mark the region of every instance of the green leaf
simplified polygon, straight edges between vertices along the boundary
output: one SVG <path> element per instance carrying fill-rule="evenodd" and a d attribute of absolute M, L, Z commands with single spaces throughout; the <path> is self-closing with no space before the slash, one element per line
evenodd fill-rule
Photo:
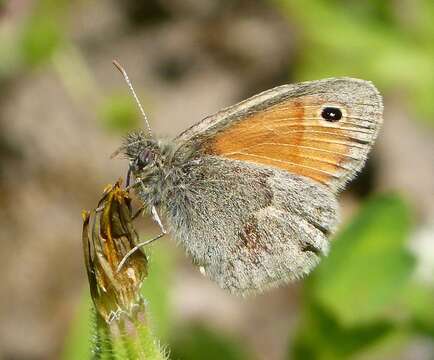
<path fill-rule="evenodd" d="M 350 76 L 371 79 L 380 89 L 395 93 L 398 87 L 404 94 L 403 98 L 424 118 L 434 125 L 434 104 L 430 99 L 434 85 L 434 77 L 430 76 L 434 57 L 434 3 L 429 0 L 405 3 L 401 11 L 396 11 L 396 6 L 387 2 L 369 1 L 344 1 L 308 0 L 304 1 L 288 0 L 269 0 L 274 4 L 286 15 L 291 23 L 296 24 L 299 34 L 301 48 L 298 62 L 292 71 L 298 79 L 303 80 L 336 76 Z M 404 22 L 401 13 L 407 9 L 410 14 Z"/>
<path fill-rule="evenodd" d="M 86 288 L 78 308 L 76 316 L 66 337 L 61 358 L 63 360 L 90 359 L 91 355 L 91 338 L 92 330 L 91 325 L 93 321 L 91 309 L 93 305 L 92 304 L 88 289 Z"/>
<path fill-rule="evenodd" d="M 325 308 L 332 312 L 339 322 L 345 326 L 352 326 L 367 323 L 385 318 L 392 302 L 403 290 L 414 268 L 415 260 L 406 248 L 406 241 L 408 237 L 410 226 L 409 212 L 406 206 L 397 196 L 382 196 L 369 201 L 361 210 L 354 220 L 344 229 L 332 243 L 331 253 L 320 265 L 311 281 L 312 296 Z"/>
<path fill-rule="evenodd" d="M 307 293 L 302 311 L 301 320 L 301 328 L 298 329 L 290 353 L 290 359 L 348 359 L 350 355 L 363 351 L 377 344 L 387 336 L 393 332 L 393 324 L 386 322 L 376 322 L 371 324 L 355 326 L 351 328 L 345 328 L 340 325 L 332 315 L 312 301 Z"/>
<path fill-rule="evenodd" d="M 112 131 L 123 133 L 139 126 L 140 114 L 132 96 L 126 95 L 113 95 L 105 99 L 100 111 L 101 117 L 103 119 L 103 123 L 106 128 Z"/>
<path fill-rule="evenodd" d="M 172 252 L 164 242 L 164 240 L 160 240 L 150 248 L 146 248 L 146 252 L 149 254 L 149 273 L 142 286 L 141 292 L 149 304 L 148 309 L 148 313 L 150 317 L 151 327 L 154 331 L 157 338 L 161 339 L 163 342 L 168 339 L 170 330 L 171 310 L 169 302 L 169 290 L 171 282 L 171 276 L 173 269 L 173 257 Z"/>
<path fill-rule="evenodd" d="M 210 360 L 219 360 L 223 359 L 228 360 L 242 360 L 252 358 L 246 354 L 248 353 L 239 344 L 239 342 L 221 334 L 213 331 L 201 325 L 195 325 L 188 328 L 184 328 L 178 332 L 178 336 L 174 343 L 171 346 L 171 358 L 174 359 L 197 360 L 201 360 L 205 359 Z"/>
<path fill-rule="evenodd" d="M 64 1 L 59 1 L 57 5 L 49 1 L 40 0 L 36 2 L 34 9 L 32 13 L 23 27 L 20 42 L 21 55 L 25 64 L 32 66 L 39 65 L 50 59 L 55 52 L 65 41 L 64 27 L 65 21 L 64 16 L 66 12 L 66 7 Z"/>
<path fill-rule="evenodd" d="M 402 294 L 402 297 L 399 299 L 398 304 L 403 310 L 404 316 L 409 317 L 413 331 L 422 335 L 428 336 L 434 339 L 434 288 L 429 286 L 426 284 L 420 284 L 414 281 L 406 287 Z"/>
<path fill-rule="evenodd" d="M 60 28 L 54 19 L 43 17 L 35 17 L 27 26 L 23 32 L 22 41 L 22 55 L 25 63 L 32 66 L 41 64 L 49 58 L 57 49 L 62 40 Z"/>

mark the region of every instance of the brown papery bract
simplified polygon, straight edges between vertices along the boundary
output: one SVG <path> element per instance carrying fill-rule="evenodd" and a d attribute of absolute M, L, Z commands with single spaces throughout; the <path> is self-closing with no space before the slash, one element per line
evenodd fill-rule
<path fill-rule="evenodd" d="M 123 258 L 138 242 L 138 235 L 132 224 L 131 205 L 131 200 L 127 192 L 121 188 L 121 180 L 114 185 L 106 188 L 97 208 L 91 212 L 83 211 L 83 248 L 92 299 L 99 315 L 108 323 L 124 314 L 129 317 L 134 316 L 141 306 L 140 287 L 147 274 L 147 258 L 141 250 L 134 252 L 120 271 L 117 271 L 119 264 Z"/>

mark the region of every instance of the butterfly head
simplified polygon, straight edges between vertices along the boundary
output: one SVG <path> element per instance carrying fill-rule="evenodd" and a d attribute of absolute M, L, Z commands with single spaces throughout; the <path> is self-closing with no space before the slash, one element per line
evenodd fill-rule
<path fill-rule="evenodd" d="M 130 176 L 133 175 L 135 179 L 140 179 L 141 181 L 145 181 L 159 172 L 163 165 L 163 158 L 160 145 L 157 140 L 148 136 L 142 131 L 136 131 L 128 134 L 121 148 L 121 152 L 126 156 L 129 161 L 129 166 L 127 180 L 127 185 L 129 184 Z"/>

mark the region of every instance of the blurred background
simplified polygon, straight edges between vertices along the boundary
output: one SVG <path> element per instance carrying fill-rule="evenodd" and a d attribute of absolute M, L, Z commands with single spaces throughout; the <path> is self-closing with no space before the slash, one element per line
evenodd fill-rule
<path fill-rule="evenodd" d="M 365 170 L 341 195 L 343 226 L 334 239 L 332 252 L 309 277 L 297 283 L 247 299 L 230 296 L 199 274 L 180 248 L 167 238 L 151 246 L 151 273 L 143 288 L 149 301 L 155 332 L 176 359 L 434 359 L 434 2 L 430 0 L 305 0 L 162 0 L 132 1 L 0 0 L 0 360 L 81 359 L 89 358 L 89 298 L 81 245 L 81 210 L 94 208 L 105 185 L 126 174 L 127 162 L 108 158 L 128 130 L 143 126 L 136 107 L 120 74 L 113 68 L 111 60 L 116 57 L 128 71 L 156 133 L 170 137 L 209 114 L 263 90 L 286 83 L 335 76 L 351 76 L 372 80 L 385 96 L 385 123 Z M 159 231 L 146 219 L 139 220 L 141 232 L 148 235 Z"/>

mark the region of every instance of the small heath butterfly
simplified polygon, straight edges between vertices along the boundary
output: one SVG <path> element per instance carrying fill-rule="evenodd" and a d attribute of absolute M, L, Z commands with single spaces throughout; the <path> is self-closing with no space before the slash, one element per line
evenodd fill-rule
<path fill-rule="evenodd" d="M 169 232 L 180 243 L 205 275 L 232 293 L 245 294 L 259 291 L 300 278 L 309 273 L 329 251 L 329 238 L 335 231 L 339 220 L 337 194 L 362 169 L 382 122 L 382 98 L 373 84 L 367 81 L 350 78 L 331 78 L 273 88 L 207 117 L 171 140 L 158 139 L 153 136 L 140 104 L 148 129 L 130 132 L 117 153 L 123 153 L 129 160 L 128 179 L 133 178 L 131 186 L 161 229 L 161 235 L 138 245 L 136 249 Z M 117 62 L 114 63 L 123 74 L 137 102 L 139 102 L 125 71 Z"/>

